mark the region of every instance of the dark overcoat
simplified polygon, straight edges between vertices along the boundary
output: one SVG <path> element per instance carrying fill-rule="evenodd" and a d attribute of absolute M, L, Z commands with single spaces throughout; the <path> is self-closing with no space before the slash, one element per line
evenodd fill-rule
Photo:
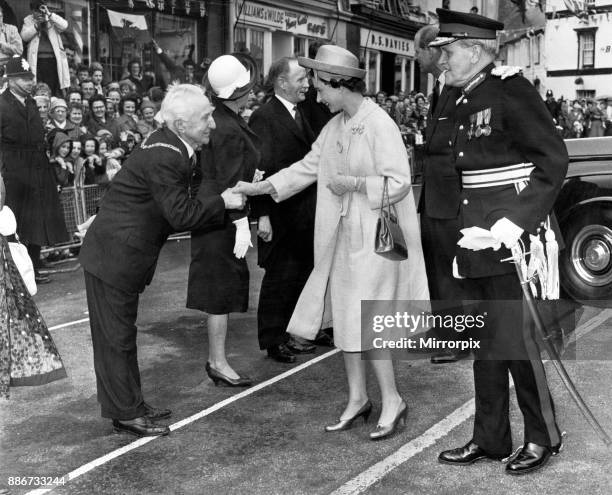
<path fill-rule="evenodd" d="M 315 137 L 309 126 L 302 132 L 284 105 L 276 97 L 272 97 L 269 101 L 253 113 L 249 121 L 249 126 L 262 140 L 262 168 L 265 172 L 264 179 L 302 159 L 310 150 Z M 264 268 L 269 258 L 279 244 L 296 243 L 296 248 L 301 249 L 300 243 L 305 242 L 309 244 L 309 260 L 312 265 L 312 251 L 314 232 L 314 222 L 316 206 L 316 183 L 281 203 L 276 203 L 268 195 L 254 202 L 253 207 L 254 216 L 270 216 L 273 234 L 271 242 L 264 242 L 258 238 L 258 264 Z"/>
<path fill-rule="evenodd" d="M 24 107 L 9 89 L 0 94 L 0 166 L 7 190 L 6 203 L 14 212 L 17 220 L 18 233 L 22 242 L 43 246 L 65 242 L 69 240 L 59 199 L 54 170 L 45 152 L 45 130 L 34 100 L 28 96 Z"/>
<path fill-rule="evenodd" d="M 219 196 L 192 196 L 192 168 L 186 147 L 175 133 L 165 127 L 154 132 L 128 158 L 109 186 L 94 222 L 88 230 L 80 254 L 80 262 L 84 269 L 109 285 L 130 293 L 142 292 L 152 279 L 159 253 L 168 236 L 174 232 L 208 227 L 212 228 L 222 226 L 225 218 L 224 200 Z"/>
<path fill-rule="evenodd" d="M 192 257 L 189 273 L 187 307 L 204 311 L 213 314 L 224 314 L 247 311 L 249 274 L 245 258 L 237 259 L 233 253 L 236 229 L 232 222 L 248 216 L 248 208 L 241 210 L 228 210 L 223 227 L 219 229 L 201 229 L 192 231 L 191 247 Z M 260 167 L 260 140 L 243 119 L 220 101 L 216 100 L 213 115 L 216 127 L 212 133 L 209 144 L 202 149 L 200 162 L 201 166 L 202 180 L 198 194 L 204 197 L 216 196 L 239 181 L 252 182 L 256 168 Z"/>

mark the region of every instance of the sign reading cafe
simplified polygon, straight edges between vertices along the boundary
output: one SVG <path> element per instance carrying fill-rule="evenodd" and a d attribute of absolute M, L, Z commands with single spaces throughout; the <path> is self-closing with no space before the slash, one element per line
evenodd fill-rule
<path fill-rule="evenodd" d="M 253 2 L 245 1 L 241 11 L 238 7 L 236 13 L 239 22 L 246 22 L 288 32 L 295 34 L 323 38 L 327 38 L 328 28 L 327 19 L 309 14 L 298 13 L 260 4 Z"/>

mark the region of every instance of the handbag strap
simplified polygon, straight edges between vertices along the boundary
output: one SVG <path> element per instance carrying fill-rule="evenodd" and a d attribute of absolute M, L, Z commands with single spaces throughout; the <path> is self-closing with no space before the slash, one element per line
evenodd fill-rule
<path fill-rule="evenodd" d="M 383 185 L 383 190 L 381 198 L 381 206 L 380 208 L 381 212 L 381 216 L 384 210 L 386 209 L 384 208 L 389 209 L 389 203 L 388 184 L 388 179 L 385 175 Z"/>

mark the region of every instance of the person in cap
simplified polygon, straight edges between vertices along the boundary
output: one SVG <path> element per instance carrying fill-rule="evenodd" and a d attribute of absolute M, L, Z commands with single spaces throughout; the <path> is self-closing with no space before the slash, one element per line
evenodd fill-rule
<path fill-rule="evenodd" d="M 228 362 L 225 349 L 229 313 L 246 312 L 248 307 L 249 273 L 245 257 L 248 249 L 252 246 L 247 207 L 228 211 L 222 229 L 192 231 L 187 307 L 208 313 L 209 358 L 206 364 L 206 371 L 213 383 L 234 387 L 251 386 L 251 380 L 245 376 L 240 376 Z M 233 187 L 240 181 L 252 181 L 261 162 L 260 140 L 241 117 L 240 112 L 246 105 L 249 93 L 257 78 L 257 69 L 254 60 L 243 54 L 221 55 L 213 61 L 207 74 L 206 86 L 213 94 L 212 100 L 215 107 L 213 114 L 216 125 L 216 130 L 207 147 L 203 149 L 200 162 L 201 176 L 200 194 L 205 196 L 217 194 L 218 188 Z"/>
<path fill-rule="evenodd" d="M 513 257 L 509 249 L 520 243 L 531 253 L 530 270 L 537 262 L 550 270 L 541 269 L 538 295 L 548 299 L 558 298 L 558 281 L 555 277 L 556 256 L 560 235 L 551 211 L 563 183 L 568 163 L 567 151 L 539 94 L 530 82 L 518 75 L 504 80 L 491 76 L 497 52 L 496 31 L 503 29 L 503 24 L 488 18 L 438 8 L 441 32 L 433 44 L 442 47 L 441 64 L 446 71 L 446 84 L 462 89 L 454 114 L 454 127 L 450 140 L 455 166 L 462 176 L 460 227 L 466 229 L 477 227 L 490 233 L 490 241 L 486 248 L 468 243 L 469 234 L 460 239 L 454 262 L 456 276 L 465 278 L 467 298 L 479 302 L 474 311 L 487 316 L 485 330 L 474 362 L 475 412 L 473 437 L 465 446 L 442 452 L 439 456 L 440 463 L 467 465 L 482 459 L 502 459 L 512 454 L 512 440 L 509 416 L 509 371 L 512 375 L 525 426 L 523 446 L 506 463 L 507 474 L 524 474 L 541 468 L 561 448 L 561 434 L 556 422 L 554 408 L 539 350 L 533 335 L 533 321 L 523 310 L 522 291 L 514 264 L 502 261 Z"/>
<path fill-rule="evenodd" d="M 136 323 L 139 295 L 152 280 L 161 248 L 171 233 L 200 228 L 214 228 L 222 226 L 227 211 L 244 207 L 244 197 L 229 190 L 220 190 L 214 195 L 195 194 L 192 171 L 196 150 L 207 143 L 215 126 L 212 116 L 213 107 L 200 87 L 192 85 L 180 85 L 171 89 L 162 103 L 161 114 L 166 125 L 152 134 L 133 152 L 113 179 L 93 223 L 87 230 L 80 253 L 79 261 L 83 267 L 90 319 L 98 395 L 102 416 L 111 419 L 115 430 L 141 436 L 153 436 L 169 434 L 169 428 L 155 421 L 170 416 L 171 410 L 151 407 L 143 398 L 137 358 L 137 330 Z"/>
<path fill-rule="evenodd" d="M 549 89 L 546 92 L 545 104 L 554 120 L 555 125 L 559 121 L 560 105 L 554 98 L 553 91 Z"/>
<path fill-rule="evenodd" d="M 5 74 L 8 79 L 8 89 L 0 95 L 0 167 L 5 180 L 7 190 L 6 203 L 14 212 L 18 223 L 18 233 L 22 243 L 26 244 L 35 269 L 37 282 L 43 283 L 49 282 L 49 278 L 39 273 L 41 245 L 50 246 L 69 240 L 57 192 L 54 173 L 46 154 L 45 131 L 36 103 L 31 95 L 34 84 L 34 76 L 27 61 L 20 57 L 12 57 L 7 64 Z"/>
<path fill-rule="evenodd" d="M 67 57 L 61 35 L 68 27 L 68 22 L 56 13 L 51 13 L 47 5 L 47 0 L 30 0 L 31 14 L 25 17 L 23 26 L 20 33 L 24 42 L 28 44 L 27 59 L 34 73 L 39 81 L 44 81 L 50 86 L 53 96 L 62 96 L 62 91 L 70 86 L 70 74 Z"/>
<path fill-rule="evenodd" d="M 52 97 L 50 103 L 49 112 L 50 120 L 48 123 L 49 130 L 58 129 L 65 133 L 67 133 L 73 129 L 74 125 L 67 120 L 67 105 L 65 100 L 61 98 Z"/>
<path fill-rule="evenodd" d="M 606 116 L 604 110 L 600 107 L 595 99 L 591 98 L 587 100 L 587 108 L 585 112 L 586 130 L 586 137 L 604 137 L 604 125 Z"/>
<path fill-rule="evenodd" d="M 287 329 L 289 333 L 310 339 L 314 338 L 319 330 L 333 321 L 335 345 L 342 350 L 347 374 L 349 393 L 348 402 L 337 423 L 325 428 L 329 432 L 347 430 L 360 416 L 367 420 L 372 410 L 366 387 L 366 361 L 370 357 L 382 396 L 382 406 L 377 426 L 368 437 L 373 440 L 389 437 L 405 423 L 408 409 L 396 386 L 392 359 L 387 350 L 375 349 L 374 341 L 361 340 L 361 301 L 374 299 L 391 300 L 428 300 L 429 296 L 414 200 L 410 183 L 411 175 L 407 153 L 397 125 L 384 110 L 371 100 L 364 97 L 366 71 L 360 67 L 357 57 L 344 48 L 323 44 L 314 59 L 298 57 L 300 65 L 312 70 L 319 101 L 326 105 L 332 113 L 340 112 L 326 124 L 308 154 L 299 161 L 256 184 L 240 183 L 236 189 L 250 195 L 269 193 L 276 202 L 285 201 L 316 182 L 317 186 L 314 245 L 314 268 L 299 298 Z M 388 185 L 389 200 L 396 209 L 398 221 L 407 243 L 408 259 L 401 261 L 390 260 L 375 253 L 373 248 L 386 177 Z"/>

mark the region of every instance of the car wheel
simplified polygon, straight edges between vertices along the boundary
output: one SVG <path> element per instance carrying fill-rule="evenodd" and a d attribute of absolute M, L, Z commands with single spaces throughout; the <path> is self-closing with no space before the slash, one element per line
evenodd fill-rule
<path fill-rule="evenodd" d="M 573 213 L 560 225 L 566 246 L 560 254 L 560 278 L 561 284 L 567 293 L 576 300 L 591 300 L 610 301 L 612 294 L 612 206 L 596 202 Z"/>

